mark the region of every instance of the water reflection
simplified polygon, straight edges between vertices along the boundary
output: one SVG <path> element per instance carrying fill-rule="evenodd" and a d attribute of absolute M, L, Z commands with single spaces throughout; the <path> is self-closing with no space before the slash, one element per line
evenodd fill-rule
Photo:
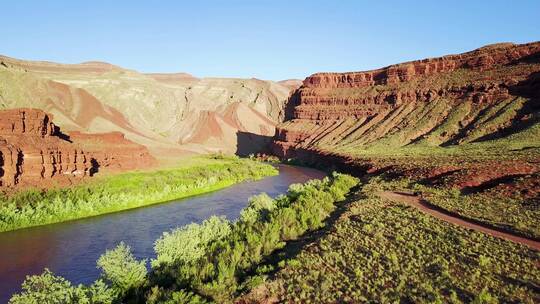
<path fill-rule="evenodd" d="M 112 248 L 121 241 L 130 245 L 135 256 L 142 258 L 154 257 L 153 242 L 165 231 L 194 222 L 200 222 L 212 215 L 223 215 L 230 219 L 235 219 L 247 203 L 248 197 L 265 191 L 270 197 L 285 193 L 290 184 L 304 182 L 310 179 L 324 177 L 323 172 L 308 168 L 279 165 L 280 175 L 253 182 L 247 182 L 219 191 L 182 200 L 97 217 L 3 233 L 0 233 L 0 303 L 6 303 L 12 293 L 17 292 L 26 275 L 41 273 L 44 268 L 49 268 L 55 273 L 68 279 L 75 284 L 82 283 L 90 283 L 98 277 L 99 273 L 95 262 L 107 248 Z"/>

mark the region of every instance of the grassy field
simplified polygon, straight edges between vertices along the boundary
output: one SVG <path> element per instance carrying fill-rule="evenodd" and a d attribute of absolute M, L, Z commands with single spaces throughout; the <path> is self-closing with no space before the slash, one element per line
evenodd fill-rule
<path fill-rule="evenodd" d="M 519 235 L 535 239 L 540 239 L 540 225 L 538 221 L 540 217 L 540 207 L 534 198 L 521 197 L 521 189 L 525 189 L 538 180 L 538 176 L 531 176 L 517 179 L 512 186 L 510 193 L 501 193 L 497 188 L 477 193 L 463 193 L 458 189 L 454 189 L 441 186 L 429 186 L 409 178 L 396 178 L 389 180 L 383 176 L 373 178 L 373 187 L 377 187 L 378 191 L 389 190 L 421 193 L 423 198 L 431 204 L 465 219 L 469 219 Z"/>
<path fill-rule="evenodd" d="M 261 297 L 269 297 L 282 302 L 309 303 L 352 303 L 363 302 L 386 303 L 536 303 L 540 300 L 540 272 L 538 268 L 539 253 L 526 247 L 454 226 L 426 215 L 412 207 L 381 200 L 374 194 L 381 188 L 380 181 L 364 187 L 359 199 L 349 205 L 346 211 L 326 235 L 303 247 L 299 254 L 282 263 L 276 274 L 253 290 Z"/>
<path fill-rule="evenodd" d="M 461 217 L 470 219 L 512 232 L 516 234 L 540 240 L 540 207 L 537 202 L 533 199 L 522 198 L 518 193 L 512 197 L 499 194 L 494 191 L 483 193 L 463 194 L 458 191 L 441 188 L 426 187 L 422 185 L 415 184 L 413 187 L 422 192 L 424 197 L 432 204 L 449 211 L 460 215 Z"/>
<path fill-rule="evenodd" d="M 283 261 L 265 266 L 270 270 L 266 282 L 255 285 L 245 298 L 257 301 L 269 298 L 274 301 L 290 303 L 540 303 L 540 272 L 538 266 L 540 253 L 524 246 L 461 228 L 434 218 L 411 207 L 382 200 L 375 194 L 383 190 L 418 192 L 430 203 L 459 216 L 529 238 L 540 238 L 539 172 L 540 148 L 540 126 L 537 122 L 529 127 L 505 137 L 481 141 L 476 140 L 490 134 L 500 125 L 497 117 L 491 118 L 495 112 L 511 116 L 524 101 L 516 98 L 485 112 L 486 116 L 478 121 L 485 129 L 474 128 L 464 134 L 463 145 L 440 146 L 442 134 L 455 132 L 455 117 L 448 115 L 446 122 L 419 140 L 402 147 L 397 144 L 402 138 L 398 136 L 389 136 L 372 145 L 340 145 L 323 147 L 323 151 L 343 156 L 344 168 L 362 175 L 367 182 L 356 201 L 349 205 L 345 213 L 324 236 L 315 238 L 300 248 L 284 247 Z M 457 107 L 454 111 L 467 111 Z"/>
<path fill-rule="evenodd" d="M 256 180 L 267 176 L 279 174 L 277 170 L 270 165 L 250 160 L 231 157 L 200 157 L 187 160 L 173 168 L 144 172 L 133 172 L 101 177 L 84 184 L 66 188 L 51 189 L 47 191 L 35 190 L 26 190 L 4 198 L 0 199 L 0 231 L 5 231 L 81 218 L 130 209 L 213 191 L 247 180 Z"/>
<path fill-rule="evenodd" d="M 444 147 L 430 145 L 422 141 L 405 147 L 371 147 L 367 149 L 350 149 L 338 150 L 339 154 L 351 157 L 357 164 L 370 166 L 379 169 L 382 178 L 388 181 L 389 190 L 409 190 L 421 192 L 430 203 L 461 216 L 528 237 L 540 239 L 540 207 L 538 196 L 540 189 L 540 161 L 540 125 L 538 123 L 523 131 L 500 139 Z"/>

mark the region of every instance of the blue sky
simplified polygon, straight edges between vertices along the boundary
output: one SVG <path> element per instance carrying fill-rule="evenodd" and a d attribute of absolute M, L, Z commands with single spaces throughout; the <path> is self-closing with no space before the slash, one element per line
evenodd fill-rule
<path fill-rule="evenodd" d="M 2 14 L 0 18 L 0 54 L 23 59 L 46 60 L 67 63 L 75 63 L 92 60 L 105 61 L 143 72 L 188 72 L 197 76 L 250 77 L 277 80 L 291 78 L 303 78 L 315 72 L 368 70 L 399 62 L 467 51 L 491 43 L 510 41 L 520 43 L 540 40 L 540 1 L 440 1 L 317 1 L 185 1 L 83 1 L 18 1 L 2 1 Z"/>

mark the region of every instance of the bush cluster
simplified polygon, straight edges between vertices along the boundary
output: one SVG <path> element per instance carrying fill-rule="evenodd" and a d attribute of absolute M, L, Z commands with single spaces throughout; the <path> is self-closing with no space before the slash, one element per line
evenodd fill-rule
<path fill-rule="evenodd" d="M 98 266 L 102 271 L 101 278 L 90 286 L 73 286 L 65 279 L 55 276 L 47 270 L 42 275 L 28 277 L 23 286 L 23 292 L 12 297 L 9 304 L 30 303 L 182 303 L 228 302 L 238 295 L 240 290 L 254 286 L 261 282 L 260 277 L 249 278 L 249 273 L 253 272 L 262 261 L 276 250 L 282 248 L 287 240 L 294 240 L 306 232 L 324 226 L 323 222 L 335 208 L 335 203 L 344 200 L 345 196 L 358 181 L 351 176 L 336 173 L 322 180 L 312 180 L 302 185 L 298 184 L 291 185 L 287 194 L 273 199 L 264 194 L 252 197 L 237 221 L 232 222 L 220 217 L 211 217 L 200 224 L 192 224 L 166 232 L 155 243 L 156 258 L 150 261 L 151 271 L 147 274 L 146 261 L 137 261 L 131 253 L 129 247 L 122 243 L 99 258 Z"/>
<path fill-rule="evenodd" d="M 247 180 L 255 180 L 271 175 L 275 175 L 279 172 L 270 165 L 250 160 L 223 156 L 217 159 L 213 156 L 199 161 L 199 163 L 192 166 L 148 172 L 138 172 L 126 173 L 107 177 L 95 182 L 67 188 L 53 189 L 46 191 L 32 189 L 21 192 L 6 198 L 0 197 L 0 232 L 5 231 L 87 217 L 124 210 L 191 196 L 216 190 Z"/>
<path fill-rule="evenodd" d="M 264 194 L 252 197 L 248 206 L 242 211 L 238 221 L 230 223 L 222 219 L 212 218 L 199 225 L 194 225 L 165 234 L 157 241 L 155 246 L 157 257 L 152 263 L 155 280 L 154 290 L 164 289 L 196 294 L 218 302 L 229 301 L 237 295 L 243 280 L 268 256 L 274 251 L 283 247 L 286 241 L 296 239 L 307 231 L 317 229 L 323 226 L 323 222 L 335 208 L 334 203 L 343 200 L 351 188 L 357 183 L 356 179 L 347 175 L 335 174 L 330 178 L 310 181 L 304 184 L 292 184 L 287 194 L 273 199 Z M 197 241 L 181 241 L 192 238 Z M 187 244 L 183 249 L 179 244 Z"/>

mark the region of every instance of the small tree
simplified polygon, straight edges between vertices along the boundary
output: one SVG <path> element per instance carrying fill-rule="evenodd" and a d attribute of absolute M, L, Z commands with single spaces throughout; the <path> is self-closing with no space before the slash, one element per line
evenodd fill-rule
<path fill-rule="evenodd" d="M 162 237 L 155 242 L 155 251 L 157 255 L 157 259 L 151 261 L 152 267 L 156 268 L 161 266 L 180 265 L 189 265 L 195 262 L 205 254 L 210 243 L 224 238 L 231 233 L 231 224 L 223 217 L 212 216 L 201 224 L 192 223 L 181 228 L 174 229 L 173 231 L 163 233 Z"/>
<path fill-rule="evenodd" d="M 46 269 L 41 275 L 36 275 L 28 276 L 22 285 L 22 292 L 13 296 L 8 303 L 13 304 L 63 304 L 88 303 L 88 299 L 84 292 L 81 288 L 74 287 L 69 281 L 59 276 L 55 276 L 50 270 Z"/>
<path fill-rule="evenodd" d="M 98 259 L 97 264 L 102 271 L 102 276 L 105 281 L 111 284 L 115 291 L 122 295 L 126 294 L 130 290 L 141 286 L 145 281 L 147 273 L 146 260 L 138 261 L 135 259 L 131 252 L 130 247 L 121 242 L 115 249 L 109 250 Z"/>
<path fill-rule="evenodd" d="M 259 220 L 266 220 L 267 214 L 276 207 L 276 201 L 275 201 L 265 193 L 264 193 L 250 197 L 248 206 L 241 211 L 240 216 L 240 221 L 247 223 L 253 223 Z"/>

